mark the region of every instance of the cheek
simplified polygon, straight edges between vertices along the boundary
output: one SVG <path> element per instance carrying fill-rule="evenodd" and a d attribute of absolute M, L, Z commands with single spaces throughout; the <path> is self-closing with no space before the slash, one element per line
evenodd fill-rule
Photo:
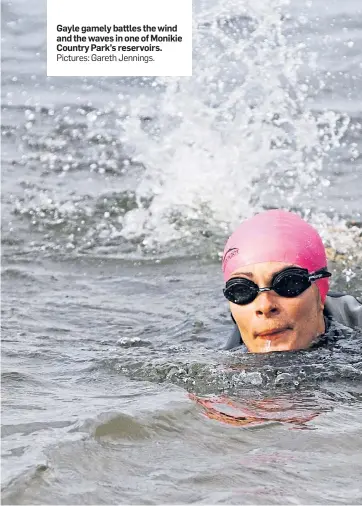
<path fill-rule="evenodd" d="M 235 304 L 230 303 L 230 310 L 235 320 L 239 327 L 244 328 L 246 328 L 246 323 L 251 321 L 252 312 L 250 308 L 250 306 L 239 306 Z"/>
<path fill-rule="evenodd" d="M 310 294 L 306 294 L 306 296 L 292 300 L 289 306 L 284 308 L 286 311 L 291 321 L 295 322 L 296 325 L 301 326 L 308 326 L 308 322 L 313 322 L 317 316 L 317 306 L 316 301 L 314 296 L 311 297 Z"/>

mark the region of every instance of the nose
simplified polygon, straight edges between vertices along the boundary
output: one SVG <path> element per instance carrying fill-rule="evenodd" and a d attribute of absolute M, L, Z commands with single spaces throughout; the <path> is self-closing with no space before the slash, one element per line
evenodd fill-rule
<path fill-rule="evenodd" d="M 277 299 L 278 295 L 271 291 L 266 291 L 268 292 L 263 292 L 259 293 L 254 302 L 256 315 L 260 317 L 260 316 L 269 317 L 278 315 L 280 312 L 280 310 Z"/>

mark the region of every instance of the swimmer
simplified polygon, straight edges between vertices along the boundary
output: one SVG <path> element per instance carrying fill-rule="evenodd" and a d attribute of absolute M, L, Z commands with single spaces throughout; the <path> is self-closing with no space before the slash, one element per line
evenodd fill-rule
<path fill-rule="evenodd" d="M 235 323 L 235 328 L 225 347 L 228 351 L 244 344 L 249 352 L 260 353 L 306 349 L 323 339 L 333 320 L 352 328 L 357 327 L 362 328 L 362 305 L 351 295 L 334 294 L 329 292 L 329 279 L 331 275 L 327 268 L 327 259 L 325 249 L 318 232 L 309 224 L 294 213 L 281 210 L 271 210 L 258 214 L 243 222 L 229 238 L 224 249 L 222 264 L 225 282 L 224 295 L 229 302 L 232 318 Z"/>

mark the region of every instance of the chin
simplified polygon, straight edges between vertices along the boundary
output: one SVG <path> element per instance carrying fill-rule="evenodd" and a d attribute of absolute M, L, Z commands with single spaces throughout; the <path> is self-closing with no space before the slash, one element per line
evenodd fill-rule
<path fill-rule="evenodd" d="M 283 342 L 279 341 L 274 342 L 271 340 L 262 340 L 264 341 L 258 344 L 256 353 L 265 353 L 276 352 L 291 351 L 295 351 L 304 348 L 297 345 L 296 341 L 287 341 Z"/>

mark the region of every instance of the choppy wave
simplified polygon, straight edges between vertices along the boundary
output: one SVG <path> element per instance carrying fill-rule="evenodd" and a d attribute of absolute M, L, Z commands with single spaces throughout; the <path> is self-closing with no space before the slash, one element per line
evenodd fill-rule
<path fill-rule="evenodd" d="M 289 16 L 286 0 L 228 2 L 202 5 L 195 16 L 193 78 L 147 78 L 137 84 L 139 94 L 120 91 L 113 101 L 100 108 L 85 100 L 76 105 L 17 104 L 10 100 L 4 102 L 3 136 L 15 151 L 8 155 L 12 169 L 23 174 L 19 188 L 7 193 L 5 201 L 13 214 L 2 228 L 6 245 L 30 230 L 34 235 L 28 249 L 82 254 L 92 252 L 129 254 L 166 256 L 181 250 L 188 254 L 200 252 L 215 259 L 227 234 L 244 218 L 264 208 L 281 207 L 294 210 L 318 226 L 328 247 L 347 258 L 359 256 L 361 239 L 359 217 L 343 216 L 320 204 L 320 198 L 331 183 L 324 167 L 332 163 L 335 154 L 346 149 L 346 136 L 351 135 L 350 156 L 359 157 L 355 137 L 357 124 L 344 114 L 328 110 L 313 110 L 310 100 L 325 86 L 313 56 L 304 43 L 295 43 L 289 35 L 299 29 L 301 21 Z"/>
<path fill-rule="evenodd" d="M 142 349 L 148 343 L 132 341 L 132 353 L 127 353 L 126 348 L 117 358 L 103 362 L 102 366 L 118 372 L 132 379 L 149 381 L 159 383 L 171 383 L 186 389 L 190 392 L 198 394 L 211 394 L 215 392 L 225 392 L 231 395 L 262 395 L 279 392 L 286 388 L 293 391 L 301 388 L 314 386 L 318 388 L 323 384 L 328 384 L 337 381 L 353 380 L 359 382 L 362 378 L 362 363 L 360 353 L 362 333 L 336 324 L 344 337 L 335 340 L 331 334 L 330 344 L 326 346 L 304 351 L 255 355 L 242 352 L 226 352 L 204 349 L 198 344 L 187 348 L 180 345 L 164 345 L 162 353 L 159 349 L 157 356 L 153 356 L 151 343 L 149 343 L 150 348 L 146 356 Z"/>

